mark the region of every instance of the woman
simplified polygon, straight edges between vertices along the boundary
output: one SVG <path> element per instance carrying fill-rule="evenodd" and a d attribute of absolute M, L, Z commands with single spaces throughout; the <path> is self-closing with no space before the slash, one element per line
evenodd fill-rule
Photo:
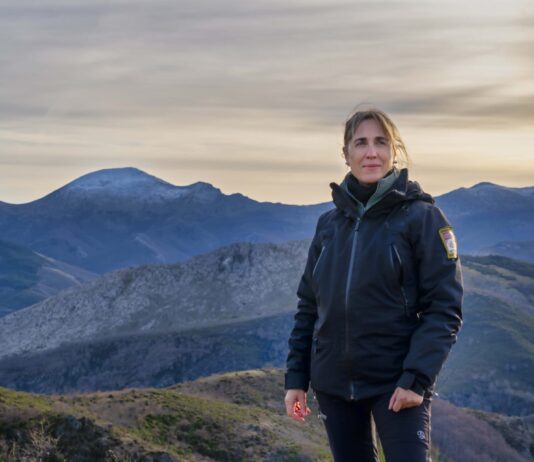
<path fill-rule="evenodd" d="M 430 195 L 424 192 L 417 182 L 409 181 L 407 168 L 398 169 L 396 164 L 408 162 L 405 146 L 394 123 L 383 111 L 373 109 L 354 112 L 345 125 L 343 154 L 350 171 L 341 184 L 330 183 L 335 208 L 320 216 L 297 293 L 299 300 L 294 326 L 290 338 L 285 381 L 287 414 L 300 422 L 311 412 L 306 405 L 306 394 L 311 382 L 327 432 L 335 461 L 354 462 L 378 461 L 374 430 L 375 424 L 388 462 L 425 462 L 430 460 L 430 407 L 436 379 L 462 325 L 462 276 L 453 229 Z"/>

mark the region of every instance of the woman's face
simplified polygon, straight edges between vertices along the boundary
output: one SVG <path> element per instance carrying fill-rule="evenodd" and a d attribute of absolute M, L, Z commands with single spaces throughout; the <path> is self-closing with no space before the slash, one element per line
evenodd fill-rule
<path fill-rule="evenodd" d="M 352 173 L 357 179 L 359 183 L 365 186 L 369 185 L 378 181 L 393 167 L 394 158 L 390 144 L 380 124 L 375 119 L 368 119 L 361 122 L 347 146 L 344 146 L 343 150 L 346 160 L 350 167 Z"/>

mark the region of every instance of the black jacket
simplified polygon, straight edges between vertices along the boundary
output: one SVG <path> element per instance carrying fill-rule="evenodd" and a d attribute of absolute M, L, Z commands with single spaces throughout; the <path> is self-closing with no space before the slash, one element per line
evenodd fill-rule
<path fill-rule="evenodd" d="M 404 169 L 381 198 L 366 209 L 352 198 L 343 187 L 331 182 L 335 208 L 321 215 L 310 247 L 306 266 L 298 287 L 298 308 L 289 342 L 285 388 L 308 390 L 310 379 L 312 388 L 348 399 L 359 399 L 394 390 L 397 385 L 429 397 L 433 394 L 436 379 L 462 325 L 462 305 L 463 289 L 460 262 L 457 256 L 452 228 L 432 197 L 422 191 L 417 182 L 408 181 L 408 170 Z"/>

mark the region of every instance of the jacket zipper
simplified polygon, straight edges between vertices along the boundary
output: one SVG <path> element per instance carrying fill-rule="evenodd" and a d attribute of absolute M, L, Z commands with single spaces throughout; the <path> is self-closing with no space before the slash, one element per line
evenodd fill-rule
<path fill-rule="evenodd" d="M 319 256 L 316 262 L 312 272 L 312 277 L 314 276 L 319 263 L 325 249 L 325 245 L 323 245 Z"/>
<path fill-rule="evenodd" d="M 402 260 L 398 251 L 395 245 L 393 244 L 392 243 L 392 247 L 395 253 L 395 255 L 399 263 L 400 267 L 400 281 L 399 283 L 402 296 L 404 309 L 404 313 L 406 317 L 409 317 L 408 310 L 408 302 L 405 290 L 403 284 L 403 271 Z"/>
<path fill-rule="evenodd" d="M 356 220 L 353 237 L 351 250 L 351 254 L 349 262 L 349 269 L 346 283 L 345 300 L 345 345 L 347 358 L 349 359 L 349 366 L 350 388 L 350 399 L 354 401 L 354 384 L 352 376 L 352 362 L 349 353 L 350 348 L 349 341 L 348 303 L 349 301 L 350 283 L 352 276 L 354 259 L 358 236 L 359 227 L 361 218 L 357 216 Z"/>

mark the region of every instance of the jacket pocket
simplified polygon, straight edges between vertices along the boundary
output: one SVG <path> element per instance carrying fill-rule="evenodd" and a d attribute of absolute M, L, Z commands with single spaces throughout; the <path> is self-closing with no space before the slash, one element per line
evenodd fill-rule
<path fill-rule="evenodd" d="M 400 291 L 401 297 L 401 302 L 403 306 L 405 316 L 409 318 L 408 300 L 404 286 L 404 275 L 402 259 L 395 244 L 391 243 L 391 254 L 393 263 L 393 267 L 395 275 L 395 280 L 397 284 Z"/>
<path fill-rule="evenodd" d="M 323 338 L 319 339 L 315 336 L 312 340 L 312 345 L 310 361 L 310 376 L 312 384 L 316 385 L 321 382 L 321 380 L 328 376 L 332 366 L 330 355 L 331 344 L 330 340 L 326 340 Z"/>

